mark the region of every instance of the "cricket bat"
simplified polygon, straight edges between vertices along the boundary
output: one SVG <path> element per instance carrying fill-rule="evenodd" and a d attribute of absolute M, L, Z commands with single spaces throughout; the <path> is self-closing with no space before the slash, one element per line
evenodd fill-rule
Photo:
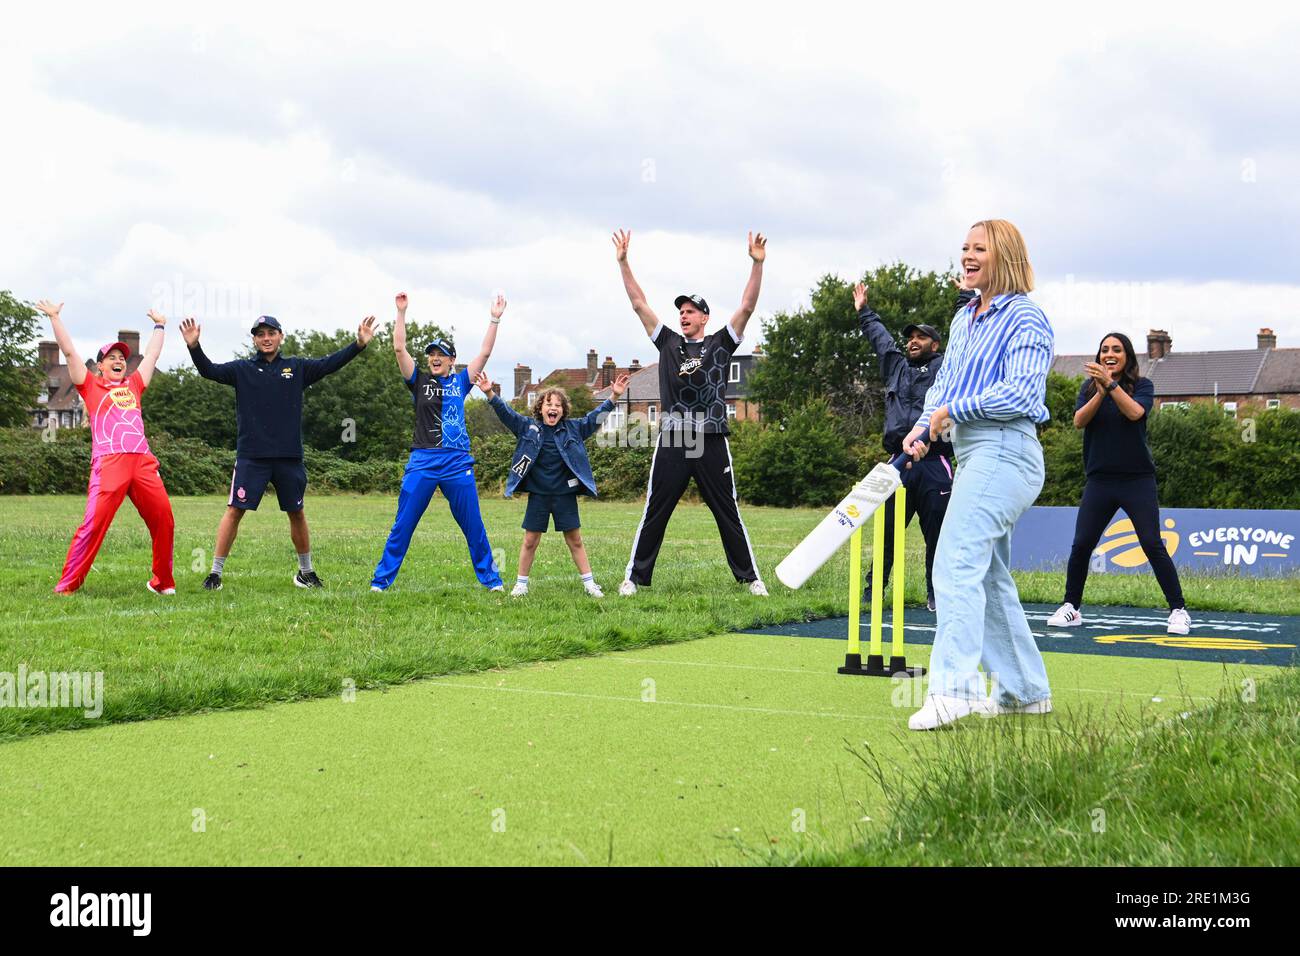
<path fill-rule="evenodd" d="M 890 499 L 901 484 L 901 470 L 909 459 L 902 453 L 888 463 L 877 464 L 794 549 L 776 568 L 777 578 L 790 589 L 798 589 L 872 516 L 877 509 Z"/>

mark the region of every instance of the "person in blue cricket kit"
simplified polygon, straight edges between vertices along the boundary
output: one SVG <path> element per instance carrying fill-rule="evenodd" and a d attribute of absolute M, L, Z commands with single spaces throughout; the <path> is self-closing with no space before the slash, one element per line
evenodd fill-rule
<path fill-rule="evenodd" d="M 563 534 L 587 594 L 598 599 L 604 595 L 594 578 L 581 534 L 577 498 L 579 494 L 597 496 L 595 481 L 585 445 L 626 389 L 630 376 L 622 373 L 611 385 L 611 397 L 580 420 L 569 420 L 570 402 L 566 393 L 560 388 L 545 388 L 533 404 L 531 418 L 517 413 L 494 392 L 489 376 L 481 373 L 475 381 L 504 425 L 518 438 L 504 494 L 509 498 L 517 489 L 529 492 L 529 500 L 522 526 L 525 533 L 520 550 L 518 576 L 511 597 L 522 597 L 528 593 L 530 572 L 541 537 L 553 520 L 555 529 Z"/>
<path fill-rule="evenodd" d="M 491 354 L 506 301 L 497 295 L 491 310 L 491 321 L 478 354 L 459 373 L 455 369 L 455 346 L 443 338 L 429 343 L 425 349 L 428 371 L 418 370 L 406 347 L 406 325 L 407 295 L 403 293 L 396 295 L 397 316 L 393 342 L 399 370 L 413 397 L 415 420 L 411 451 L 401 486 L 396 517 L 381 558 L 375 570 L 370 590 L 381 593 L 391 586 L 400 569 L 415 529 L 437 489 L 441 489 L 466 540 L 478 581 L 491 591 L 504 591 L 481 516 L 463 402 L 471 390 L 473 378 L 480 374 Z"/>

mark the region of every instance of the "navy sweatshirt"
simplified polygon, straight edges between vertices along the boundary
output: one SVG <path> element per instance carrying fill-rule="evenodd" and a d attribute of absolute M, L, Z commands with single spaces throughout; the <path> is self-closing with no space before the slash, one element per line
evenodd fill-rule
<path fill-rule="evenodd" d="M 279 353 L 269 362 L 260 356 L 217 364 L 212 362 L 197 343 L 188 351 L 201 377 L 234 387 L 236 391 L 238 436 L 237 458 L 303 458 L 302 425 L 303 393 L 306 388 L 342 367 L 362 352 L 356 341 L 325 358 L 315 359 L 297 357 L 285 358 Z"/>

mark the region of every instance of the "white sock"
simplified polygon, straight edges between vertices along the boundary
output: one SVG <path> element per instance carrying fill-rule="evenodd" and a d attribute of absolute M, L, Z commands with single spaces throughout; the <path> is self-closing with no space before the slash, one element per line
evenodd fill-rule
<path fill-rule="evenodd" d="M 311 551 L 297 554 L 300 571 L 304 573 L 311 572 L 313 569 L 312 564 Z"/>
<path fill-rule="evenodd" d="M 527 586 L 529 582 L 529 577 L 526 575 L 517 575 L 517 584 L 521 584 Z"/>
<path fill-rule="evenodd" d="M 581 579 L 584 585 L 594 583 L 594 572 L 589 572 L 581 575 Z"/>
<path fill-rule="evenodd" d="M 218 575 L 222 574 L 226 556 L 214 556 L 212 564 L 212 572 Z"/>

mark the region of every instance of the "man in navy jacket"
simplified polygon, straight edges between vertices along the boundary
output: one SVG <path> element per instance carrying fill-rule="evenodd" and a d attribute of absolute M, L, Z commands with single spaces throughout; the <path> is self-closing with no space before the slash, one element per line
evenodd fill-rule
<path fill-rule="evenodd" d="M 221 590 L 223 569 L 245 511 L 256 510 L 268 483 L 274 485 L 281 510 L 288 514 L 291 538 L 300 563 L 293 580 L 297 587 L 318 588 L 324 586 L 312 567 L 309 531 L 303 507 L 307 478 L 303 460 L 302 423 L 303 393 L 307 387 L 341 368 L 358 355 L 374 335 L 375 317 L 368 317 L 359 325 L 356 341 L 324 358 L 281 357 L 282 329 L 276 318 L 262 315 L 251 329 L 256 356 L 218 364 L 207 358 L 199 343 L 201 327 L 192 317 L 181 323 L 181 331 L 200 376 L 236 388 L 238 434 L 236 459 L 226 511 L 219 525 L 211 572 L 203 583 L 204 590 Z"/>

